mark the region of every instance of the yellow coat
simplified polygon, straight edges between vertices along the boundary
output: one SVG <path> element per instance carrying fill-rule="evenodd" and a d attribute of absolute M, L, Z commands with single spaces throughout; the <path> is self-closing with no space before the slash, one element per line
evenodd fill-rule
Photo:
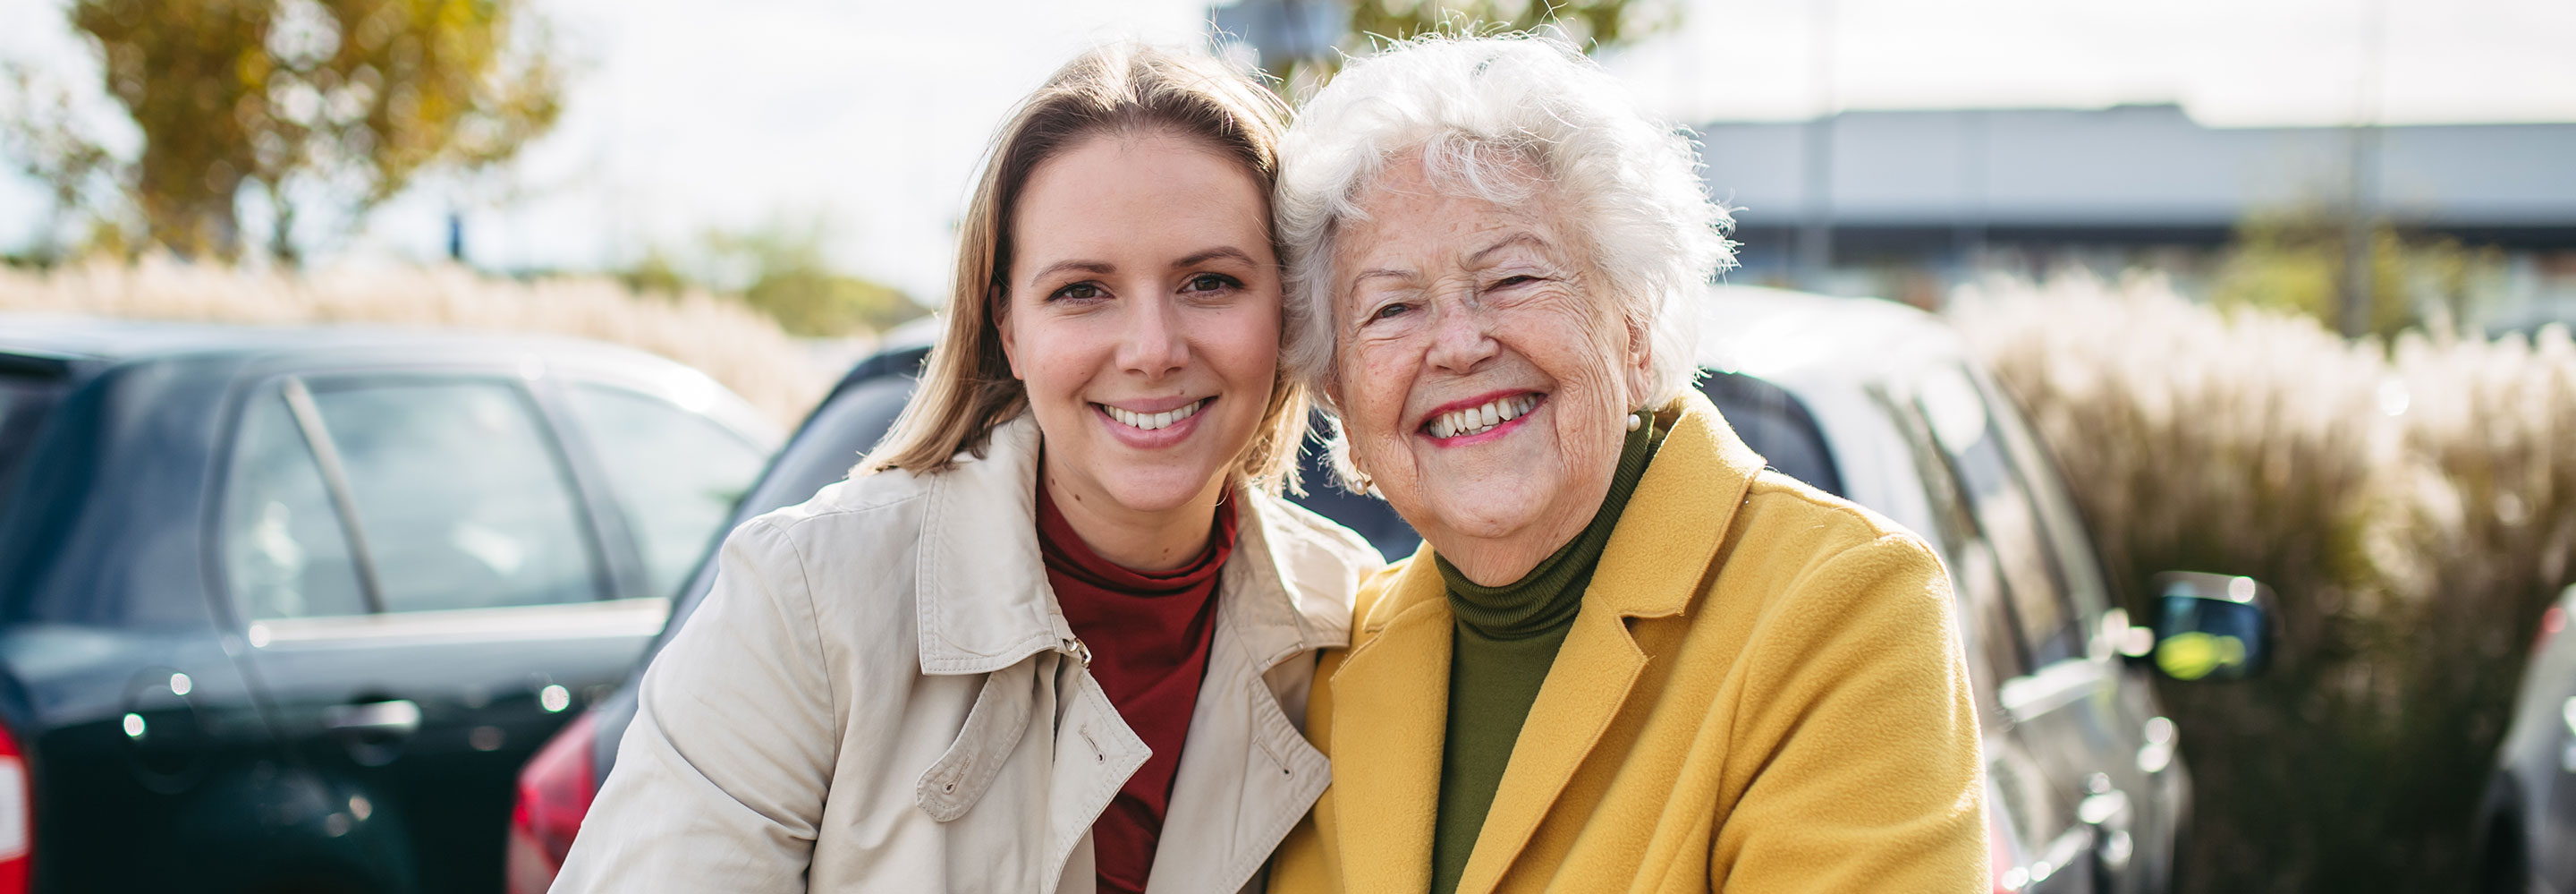
<path fill-rule="evenodd" d="M 1580 610 L 1522 729 L 1458 893 L 1557 891 L 1696 892 L 1962 892 L 1990 890 L 1978 727 L 1946 573 L 1921 540 L 1888 520 L 1773 472 L 1732 431 L 1696 392 L 1662 412 L 1671 429 L 1613 533 Z M 1358 596 L 1352 647 L 1323 658 L 1305 734 L 1331 757 L 1333 781 L 1275 858 L 1274 892 L 1424 892 L 1428 887 L 1446 713 L 1453 618 L 1427 544 L 1413 558 L 1383 570 Z"/>

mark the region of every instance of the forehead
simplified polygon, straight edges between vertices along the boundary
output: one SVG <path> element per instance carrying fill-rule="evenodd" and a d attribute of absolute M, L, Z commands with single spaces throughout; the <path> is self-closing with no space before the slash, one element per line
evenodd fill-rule
<path fill-rule="evenodd" d="M 1161 131 L 1139 134 L 1098 134 L 1077 139 L 1037 165 L 1031 172 L 1012 211 L 1012 223 L 1022 254 L 1043 249 L 1102 250 L 1126 247 L 1139 238 L 1161 235 L 1236 238 L 1250 234 L 1262 249 L 1267 247 L 1267 202 L 1259 183 L 1237 160 L 1200 140 Z"/>
<path fill-rule="evenodd" d="M 1536 166 L 1516 156 L 1497 154 L 1472 172 L 1434 171 L 1418 149 L 1395 155 L 1359 192 L 1355 203 L 1362 214 L 1344 226 L 1335 254 L 1344 260 L 1387 258 L 1393 256 L 1463 254 L 1482 250 L 1497 240 L 1521 232 L 1534 233 L 1553 246 L 1558 243 L 1552 196 Z M 1418 257 L 1411 260 L 1427 262 L 1443 258 Z"/>

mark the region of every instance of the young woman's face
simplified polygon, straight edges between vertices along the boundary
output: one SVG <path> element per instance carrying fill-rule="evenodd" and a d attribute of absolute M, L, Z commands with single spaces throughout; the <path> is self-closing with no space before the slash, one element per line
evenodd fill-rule
<path fill-rule="evenodd" d="M 1231 468 L 1259 429 L 1274 383 L 1280 334 L 1281 286 L 1267 227 L 1268 203 L 1257 181 L 1237 163 L 1196 139 L 1165 133 L 1094 136 L 1077 142 L 1033 169 L 1013 215 L 1014 252 L 999 333 L 1014 374 L 1023 382 L 1045 443 L 1047 469 L 1058 500 L 1107 501 L 1084 507 L 1093 512 L 1157 513 L 1213 504 Z"/>

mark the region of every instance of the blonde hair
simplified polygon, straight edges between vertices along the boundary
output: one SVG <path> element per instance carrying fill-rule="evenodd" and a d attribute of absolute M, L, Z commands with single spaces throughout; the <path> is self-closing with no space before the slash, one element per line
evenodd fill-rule
<path fill-rule="evenodd" d="M 1115 45 L 1088 51 L 1071 61 L 1021 104 L 998 132 L 961 228 L 957 265 L 945 330 L 926 360 L 921 386 L 880 446 L 859 464 L 861 474 L 894 468 L 925 475 L 952 468 L 961 452 L 982 457 L 992 431 L 1027 410 L 1026 388 L 1012 374 L 995 322 L 1008 297 L 1007 279 L 1013 251 L 1012 214 L 1028 179 L 1038 165 L 1090 135 L 1162 132 L 1197 137 L 1241 164 L 1266 198 L 1277 183 L 1277 146 L 1285 129 L 1286 107 L 1270 92 L 1212 59 L 1132 45 Z M 1306 387 L 1282 366 L 1275 378 L 1261 427 L 1232 472 L 1244 481 L 1273 493 L 1295 485 L 1295 464 L 1309 406 Z M 1306 327 L 1302 307 L 1283 298 L 1282 357 L 1291 356 Z M 1264 226 L 1277 250 L 1277 231 L 1265 216 Z"/>

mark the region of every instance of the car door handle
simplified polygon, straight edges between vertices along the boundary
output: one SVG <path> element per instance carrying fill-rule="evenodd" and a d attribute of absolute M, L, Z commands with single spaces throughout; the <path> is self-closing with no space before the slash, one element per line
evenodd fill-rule
<path fill-rule="evenodd" d="M 421 724 L 421 713 L 417 704 L 410 700 L 388 700 L 351 705 L 337 706 L 330 710 L 325 725 L 331 732 L 401 735 L 408 735 L 417 731 Z"/>
<path fill-rule="evenodd" d="M 2131 805 L 2126 793 L 2114 787 L 2082 799 L 2077 810 L 2079 820 L 2097 830 L 2096 855 L 2107 870 L 2116 872 L 2125 868 L 2134 852 L 2134 840 L 2129 831 L 2131 820 Z"/>

